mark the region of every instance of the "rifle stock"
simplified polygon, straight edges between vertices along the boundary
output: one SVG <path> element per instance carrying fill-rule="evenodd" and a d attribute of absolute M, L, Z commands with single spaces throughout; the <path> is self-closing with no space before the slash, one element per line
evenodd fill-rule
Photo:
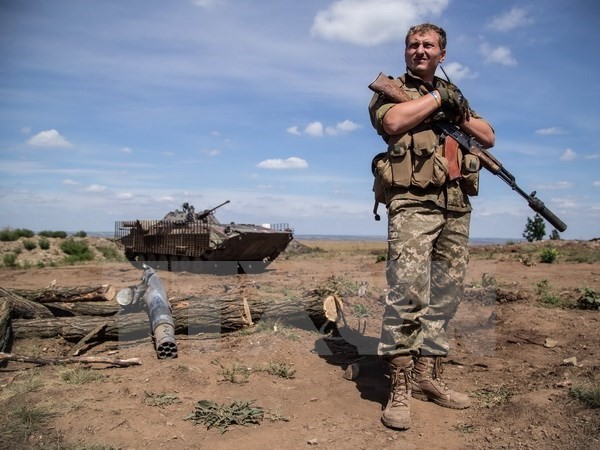
<path fill-rule="evenodd" d="M 501 164 L 491 153 L 472 137 L 467 135 L 457 126 L 447 121 L 440 121 L 436 120 L 432 122 L 432 126 L 436 128 L 442 133 L 453 137 L 464 150 L 476 156 L 480 159 L 482 165 L 489 171 L 500 178 L 505 182 L 528 202 L 529 207 L 538 213 L 559 231 L 562 232 L 566 230 L 567 225 L 548 209 L 540 199 L 536 197 L 535 191 L 530 194 L 525 193 L 517 184 L 515 177 L 507 170 Z M 386 97 L 393 102 L 402 103 L 412 100 L 409 95 L 396 84 L 386 75 L 380 72 L 373 82 L 368 86 L 371 90 Z"/>

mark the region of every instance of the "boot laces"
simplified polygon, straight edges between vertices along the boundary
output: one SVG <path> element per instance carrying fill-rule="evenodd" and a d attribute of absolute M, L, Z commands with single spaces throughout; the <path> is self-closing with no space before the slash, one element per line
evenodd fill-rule
<path fill-rule="evenodd" d="M 432 379 L 441 387 L 443 391 L 447 392 L 447 391 L 451 390 L 447 385 L 447 383 L 443 380 L 442 376 L 443 372 L 442 357 L 434 357 L 434 362 L 432 370 Z"/>
<path fill-rule="evenodd" d="M 395 366 L 392 370 L 392 390 L 391 394 L 392 398 L 392 406 L 408 406 L 409 390 L 412 384 L 412 370 Z M 404 384 L 400 383 L 401 379 L 400 377 L 404 377 Z"/>

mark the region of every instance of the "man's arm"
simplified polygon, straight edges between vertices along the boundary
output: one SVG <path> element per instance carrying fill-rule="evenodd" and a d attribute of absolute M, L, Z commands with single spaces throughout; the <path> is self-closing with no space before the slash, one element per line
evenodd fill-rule
<path fill-rule="evenodd" d="M 415 99 L 397 104 L 388 110 L 383 117 L 382 124 L 385 131 L 389 136 L 401 134 L 415 127 L 432 114 L 438 107 L 437 101 L 433 96 L 428 94 Z"/>
<path fill-rule="evenodd" d="M 388 110 L 384 116 L 382 122 L 383 128 L 388 135 L 396 135 L 401 134 L 415 127 L 432 114 L 439 108 L 436 100 L 432 95 L 428 94 L 415 99 L 397 104 Z M 484 120 L 471 116 L 459 126 L 464 132 L 473 137 L 485 148 L 490 148 L 494 146 L 495 142 L 495 135 L 493 130 L 489 124 Z"/>

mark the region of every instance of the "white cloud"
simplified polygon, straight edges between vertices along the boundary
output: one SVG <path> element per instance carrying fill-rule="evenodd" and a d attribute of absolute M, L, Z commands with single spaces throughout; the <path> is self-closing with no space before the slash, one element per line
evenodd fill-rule
<path fill-rule="evenodd" d="M 472 79 L 477 78 L 478 74 L 471 72 L 470 68 L 459 63 L 455 62 L 451 62 L 443 65 L 444 69 L 447 73 L 449 78 L 454 82 L 457 82 L 464 79 Z M 442 73 L 440 77 L 445 78 Z"/>
<path fill-rule="evenodd" d="M 305 127 L 304 133 L 314 137 L 318 137 L 323 136 L 324 132 L 324 128 L 322 123 L 317 121 L 313 122 L 312 122 Z"/>
<path fill-rule="evenodd" d="M 116 196 L 117 199 L 122 200 L 128 200 L 132 198 L 133 198 L 133 194 L 126 192 L 122 193 L 118 193 Z"/>
<path fill-rule="evenodd" d="M 72 147 L 72 144 L 66 140 L 63 136 L 62 137 L 56 129 L 49 130 L 43 131 L 33 136 L 27 141 L 29 145 L 44 147 Z"/>
<path fill-rule="evenodd" d="M 129 147 L 124 147 L 120 149 L 121 152 L 126 154 L 130 154 L 134 151 Z"/>
<path fill-rule="evenodd" d="M 517 64 L 516 60 L 513 56 L 510 49 L 504 46 L 500 46 L 493 48 L 489 43 L 484 43 L 480 45 L 480 50 L 484 58 L 485 63 L 494 63 L 508 66 Z"/>
<path fill-rule="evenodd" d="M 84 189 L 88 192 L 97 193 L 101 193 L 106 191 L 107 190 L 106 186 L 104 186 L 96 184 L 93 184 Z"/>
<path fill-rule="evenodd" d="M 367 46 L 379 44 L 395 40 L 403 40 L 409 27 L 432 17 L 439 16 L 449 4 L 449 0 L 339 0 L 332 3 L 327 10 L 319 10 L 314 19 L 310 34 L 329 40 L 334 40 Z"/>
<path fill-rule="evenodd" d="M 204 8 L 211 8 L 222 2 L 219 0 L 190 0 L 193 5 Z"/>
<path fill-rule="evenodd" d="M 349 120 L 345 120 L 339 123 L 334 127 L 326 127 L 325 131 L 328 135 L 333 136 L 353 131 L 361 126 Z"/>
<path fill-rule="evenodd" d="M 217 149 L 212 149 L 205 152 L 208 156 L 213 157 L 218 156 L 221 152 L 221 150 Z"/>
<path fill-rule="evenodd" d="M 593 187 L 599 187 L 600 189 L 600 180 L 595 180 L 597 181 L 593 181 L 592 184 Z"/>
<path fill-rule="evenodd" d="M 553 183 L 540 185 L 536 186 L 536 189 L 551 190 L 565 189 L 569 189 L 573 187 L 575 185 L 571 182 L 563 181 L 559 181 Z"/>
<path fill-rule="evenodd" d="M 515 7 L 508 12 L 493 18 L 489 24 L 489 28 L 499 31 L 507 31 L 519 27 L 528 25 L 534 22 L 533 19 L 527 16 L 527 11 L 522 8 Z"/>
<path fill-rule="evenodd" d="M 256 166 L 264 169 L 303 169 L 308 167 L 308 163 L 304 160 L 300 158 L 296 157 L 291 157 L 284 160 L 282 159 L 268 159 L 261 162 Z"/>
<path fill-rule="evenodd" d="M 70 186 L 74 186 L 79 185 L 79 183 L 73 180 L 69 179 L 65 179 L 60 182 L 64 185 Z"/>
<path fill-rule="evenodd" d="M 595 160 L 600 159 L 600 154 L 589 154 L 591 155 L 586 155 L 585 154 L 584 159 L 589 160 Z"/>
<path fill-rule="evenodd" d="M 536 130 L 535 133 L 541 135 L 556 135 L 565 134 L 566 132 L 562 129 L 559 127 L 551 127 L 547 128 L 544 128 Z"/>
<path fill-rule="evenodd" d="M 336 136 L 342 134 L 351 132 L 361 127 L 362 126 L 350 120 L 347 119 L 338 123 L 334 126 L 324 126 L 324 124 L 318 121 L 311 122 L 301 132 L 298 126 L 287 127 L 286 132 L 290 134 L 297 135 L 305 134 L 314 137 L 321 137 L 326 134 L 329 136 Z"/>
<path fill-rule="evenodd" d="M 575 151 L 569 148 L 567 148 L 562 155 L 561 154 L 560 160 L 567 161 L 571 161 L 575 159 L 576 159 L 577 155 Z"/>

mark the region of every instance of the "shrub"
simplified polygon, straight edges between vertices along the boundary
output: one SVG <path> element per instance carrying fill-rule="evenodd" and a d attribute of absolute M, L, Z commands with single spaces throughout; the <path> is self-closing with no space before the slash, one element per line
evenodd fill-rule
<path fill-rule="evenodd" d="M 53 231 L 43 230 L 38 233 L 39 237 L 40 236 L 51 238 L 63 238 L 63 239 L 67 237 L 67 233 L 63 231 Z"/>
<path fill-rule="evenodd" d="M 0 232 L 0 241 L 15 241 L 22 237 L 30 238 L 34 236 L 34 232 L 28 229 L 24 229 L 16 228 L 18 229 L 13 229 L 9 227 L 4 227 Z"/>
<path fill-rule="evenodd" d="M 12 268 L 16 267 L 16 263 L 17 255 L 13 253 L 5 253 L 3 257 L 3 263 L 5 267 L 9 267 Z"/>
<path fill-rule="evenodd" d="M 36 248 L 37 246 L 36 242 L 35 241 L 30 239 L 25 239 L 27 240 L 23 240 L 23 246 L 26 250 L 30 251 Z"/>
<path fill-rule="evenodd" d="M 48 250 L 50 247 L 50 241 L 45 237 L 41 237 L 38 241 L 38 245 L 40 249 L 44 250 Z"/>
<path fill-rule="evenodd" d="M 544 248 L 540 253 L 540 261 L 543 263 L 547 263 L 549 264 L 555 262 L 559 254 L 558 250 L 554 248 L 550 247 L 546 248 Z"/>
<path fill-rule="evenodd" d="M 87 233 L 85 231 L 81 230 L 73 234 L 74 237 L 84 238 L 87 237 Z"/>
<path fill-rule="evenodd" d="M 581 297 L 577 301 L 577 307 L 581 309 L 595 309 L 600 310 L 600 292 L 590 288 L 585 287 L 581 291 Z"/>
<path fill-rule="evenodd" d="M 74 264 L 80 262 L 92 260 L 94 256 L 88 245 L 85 241 L 76 240 L 70 237 L 61 243 L 60 247 L 63 252 L 67 254 L 65 261 L 68 264 Z"/>

